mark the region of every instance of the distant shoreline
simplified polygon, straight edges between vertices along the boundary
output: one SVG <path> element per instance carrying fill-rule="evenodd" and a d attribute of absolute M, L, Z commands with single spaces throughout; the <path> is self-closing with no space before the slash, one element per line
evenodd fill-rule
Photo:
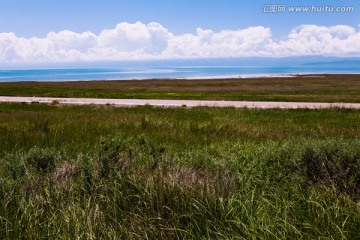
<path fill-rule="evenodd" d="M 278 62 L 276 60 L 264 62 L 255 60 L 248 62 L 215 62 L 211 63 L 201 62 L 189 62 L 185 61 L 177 64 L 165 63 L 156 63 L 150 62 L 139 65 L 135 64 L 125 64 L 112 67 L 91 67 L 53 68 L 33 69 L 29 68 L 25 69 L 0 70 L 0 82 L 63 82 L 86 81 L 112 81 L 137 80 L 141 81 L 157 79 L 178 80 L 234 79 L 267 78 L 287 78 L 295 76 L 307 75 L 342 74 L 360 74 L 360 65 L 355 64 L 349 66 L 342 63 L 325 63 L 320 65 L 312 64 L 305 65 L 301 62 L 295 62 L 290 59 L 286 61 Z"/>
<path fill-rule="evenodd" d="M 204 76 L 182 77 L 161 77 L 139 78 L 125 78 L 103 79 L 54 79 L 44 80 L 46 79 L 38 80 L 24 80 L 4 81 L 0 79 L 0 83 L 29 83 L 33 82 L 40 83 L 52 82 L 55 83 L 60 82 L 58 83 L 65 82 L 91 82 L 114 81 L 150 81 L 157 80 L 155 81 L 168 80 L 223 80 L 246 79 L 255 79 L 278 78 L 285 78 L 308 77 L 312 77 L 331 76 L 342 75 L 346 76 L 353 75 L 360 75 L 360 73 L 298 73 L 293 74 L 254 74 L 232 75 L 224 75 Z"/>

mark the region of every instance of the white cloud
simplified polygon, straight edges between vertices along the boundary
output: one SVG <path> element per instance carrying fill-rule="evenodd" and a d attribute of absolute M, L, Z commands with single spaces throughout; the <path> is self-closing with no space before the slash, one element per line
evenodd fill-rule
<path fill-rule="evenodd" d="M 288 39 L 277 44 L 286 51 L 290 55 L 321 55 L 344 56 L 360 56 L 360 32 L 356 32 L 355 28 L 343 25 L 328 27 L 312 25 L 304 25 L 295 29 L 288 35 Z"/>
<path fill-rule="evenodd" d="M 226 30 L 216 33 L 211 30 L 204 30 L 198 27 L 196 35 L 187 34 L 173 37 L 169 42 L 169 47 L 166 52 L 169 56 L 184 57 L 235 57 L 260 55 L 264 55 L 266 51 L 267 45 L 272 44 L 271 33 L 270 29 L 262 27 L 252 27 L 242 30 L 232 31 Z"/>
<path fill-rule="evenodd" d="M 16 60 L 17 59 L 21 59 L 21 57 L 17 51 L 16 46 L 22 45 L 24 45 L 20 43 L 21 39 L 17 37 L 14 33 L 0 33 L 0 60 L 3 62 L 11 62 Z"/>
<path fill-rule="evenodd" d="M 102 31 L 98 38 L 98 44 L 95 48 L 106 49 L 109 51 L 114 51 L 114 53 L 124 52 L 125 53 L 134 52 L 145 54 L 159 54 L 167 48 L 168 42 L 172 34 L 166 29 L 157 23 L 151 23 L 147 25 L 140 22 L 134 24 L 130 24 L 125 22 L 117 25 L 115 29 L 111 29 Z"/>
<path fill-rule="evenodd" d="M 157 59 L 198 58 L 268 56 L 276 57 L 310 55 L 345 56 L 360 56 L 360 32 L 353 27 L 342 25 L 328 27 L 313 25 L 303 25 L 292 30 L 286 38 L 280 41 L 275 41 L 272 36 L 271 29 L 260 26 L 237 30 L 225 30 L 217 32 L 198 28 L 195 34 L 174 35 L 158 23 L 144 24 L 140 22 L 132 24 L 124 22 L 119 24 L 114 29 L 106 29 L 97 35 L 91 32 L 78 33 L 67 30 L 55 33 L 51 32 L 44 38 L 21 38 L 12 33 L 0 33 L 0 63 L 32 63 L 55 62 L 94 61 Z"/>

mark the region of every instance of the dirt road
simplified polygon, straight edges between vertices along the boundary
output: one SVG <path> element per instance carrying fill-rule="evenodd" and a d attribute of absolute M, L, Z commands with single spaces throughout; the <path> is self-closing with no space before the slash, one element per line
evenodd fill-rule
<path fill-rule="evenodd" d="M 166 107 L 194 107 L 198 106 L 221 107 L 252 108 L 282 108 L 286 109 L 301 108 L 330 108 L 334 107 L 345 108 L 351 108 L 360 109 L 360 103 L 323 103 L 301 102 L 265 102 L 243 101 L 217 101 L 195 100 L 159 100 L 137 99 L 109 99 L 87 98 L 57 98 L 35 97 L 14 97 L 0 96 L 0 102 L 20 102 L 29 103 L 33 102 L 46 103 L 52 103 L 74 105 L 87 105 L 91 104 L 98 105 L 109 105 L 107 104 L 118 106 L 137 106 L 146 105 Z"/>

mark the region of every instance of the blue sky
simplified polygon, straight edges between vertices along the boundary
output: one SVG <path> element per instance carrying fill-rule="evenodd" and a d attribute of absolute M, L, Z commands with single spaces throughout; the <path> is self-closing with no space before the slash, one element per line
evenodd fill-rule
<path fill-rule="evenodd" d="M 360 13 L 360 1 L 356 0 L 256 0 L 252 1 L 248 0 L 134 0 L 123 1 L 119 0 L 10 0 L 0 0 L 0 61 L 10 63 L 52 60 L 57 62 L 64 54 L 66 61 L 85 61 L 118 60 L 115 55 L 133 59 L 143 59 L 160 58 L 213 57 L 270 56 L 275 51 L 280 52 L 279 56 L 307 55 L 358 56 L 360 52 L 357 45 L 350 49 L 344 47 L 353 43 L 359 37 Z M 282 4 L 288 6 L 354 6 L 354 12 L 296 13 L 287 12 L 281 13 L 262 13 L 262 6 Z M 332 49 L 319 53 L 320 45 L 329 45 L 328 36 L 314 36 L 322 43 L 316 44 L 312 42 L 311 38 L 307 39 L 313 46 L 297 53 L 290 45 L 300 44 L 304 37 L 310 34 L 316 35 L 325 31 L 331 38 Z M 147 31 L 143 39 L 136 38 L 136 43 L 130 45 L 131 35 L 139 31 Z M 243 48 L 221 44 L 215 39 L 220 39 L 239 45 L 243 44 Z M 116 35 L 111 41 L 101 36 L 105 29 L 112 30 L 106 37 Z M 180 43 L 194 44 L 194 49 L 184 50 Z M 338 35 L 345 36 L 340 38 L 343 50 L 336 50 Z M 289 35 L 295 28 L 296 32 L 297 42 L 290 39 Z M 94 54 L 104 54 L 104 58 L 94 59 Z M 48 49 L 41 49 L 45 41 Z M 156 23 L 161 26 L 149 26 L 150 23 Z M 48 36 L 51 32 L 63 34 Z M 94 35 L 80 35 L 85 32 L 89 32 Z M 195 46 L 203 51 L 194 52 Z M 256 42 L 246 51 L 245 47 Z M 305 24 L 313 27 L 301 28 Z M 32 46 L 39 46 L 35 49 L 28 49 Z M 117 26 L 125 22 L 131 24 Z M 187 34 L 195 36 L 192 40 Z M 138 22 L 142 25 L 130 25 Z M 30 41 L 34 36 L 38 40 Z M 224 33 L 225 29 L 233 32 Z M 258 49 L 256 53 L 250 49 Z M 225 51 L 228 55 L 220 55 Z M 134 54 L 127 54 L 132 50 Z M 288 41 L 286 44 L 279 41 Z M 28 52 L 37 52 L 35 55 Z M 254 35 L 259 36 L 255 40 Z M 199 47 L 200 42 L 204 44 Z"/>
<path fill-rule="evenodd" d="M 117 0 L 10 0 L 0 0 L 0 32 L 13 32 L 22 37 L 44 36 L 51 31 L 71 30 L 76 32 L 91 31 L 97 33 L 106 28 L 111 28 L 121 22 L 135 22 L 140 21 L 144 23 L 157 22 L 176 34 L 194 32 L 196 28 L 212 29 L 216 31 L 224 29 L 236 29 L 259 25 L 271 28 L 277 37 L 287 34 L 292 28 L 302 24 L 331 25 L 348 25 L 356 27 L 360 24 L 360 0 L 328 0 L 324 1 L 318 0 L 284 0 L 262 1 L 256 0 L 252 1 L 246 0 L 129 0 L 125 1 Z M 323 5 L 336 6 L 354 6 L 356 10 L 352 13 L 284 13 L 280 14 L 262 13 L 262 4 L 280 4 L 282 3 L 291 6 Z"/>

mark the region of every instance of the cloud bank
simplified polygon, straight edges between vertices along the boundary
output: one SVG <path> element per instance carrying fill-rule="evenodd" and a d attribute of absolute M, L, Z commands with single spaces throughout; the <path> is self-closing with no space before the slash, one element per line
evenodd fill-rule
<path fill-rule="evenodd" d="M 352 27 L 343 25 L 329 27 L 313 25 L 303 25 L 293 29 L 283 40 L 274 40 L 271 29 L 261 26 L 252 27 L 236 30 L 225 30 L 216 32 L 212 30 L 196 29 L 196 34 L 175 35 L 158 23 L 145 24 L 138 22 L 133 24 L 124 22 L 111 29 L 106 29 L 98 34 L 90 32 L 78 33 L 66 30 L 59 32 L 49 32 L 45 38 L 21 38 L 12 33 L 0 33 L 0 63 L 50 63 L 139 60 L 172 59 L 215 58 L 238 57 L 279 57 L 319 55 L 326 56 L 360 57 L 360 31 Z"/>

